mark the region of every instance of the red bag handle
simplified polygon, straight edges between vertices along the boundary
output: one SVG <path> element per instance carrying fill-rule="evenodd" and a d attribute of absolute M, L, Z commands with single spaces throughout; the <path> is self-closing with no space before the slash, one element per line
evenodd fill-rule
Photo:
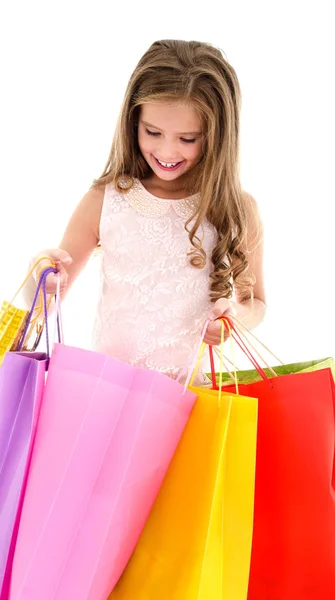
<path fill-rule="evenodd" d="M 225 316 L 218 319 L 221 320 L 226 321 L 229 325 L 231 332 L 232 338 L 238 345 L 250 361 L 257 371 L 262 379 L 270 382 L 270 379 L 267 375 L 264 370 L 259 364 L 247 346 L 245 342 L 240 334 L 236 329 L 232 320 Z M 213 347 L 209 346 L 210 365 L 211 369 L 212 385 L 212 390 L 218 390 L 219 388 L 216 382 L 216 373 L 214 360 Z"/>

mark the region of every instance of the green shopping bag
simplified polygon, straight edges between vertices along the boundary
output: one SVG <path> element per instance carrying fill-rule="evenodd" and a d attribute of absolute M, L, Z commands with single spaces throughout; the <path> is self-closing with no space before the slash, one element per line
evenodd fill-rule
<path fill-rule="evenodd" d="M 317 371 L 324 369 L 330 368 L 335 380 L 335 362 L 333 358 L 329 357 L 324 359 L 301 362 L 282 365 L 272 367 L 275 372 L 278 376 L 301 373 Z M 239 385 L 240 384 L 248 384 L 263 380 L 256 369 L 252 369 L 250 370 L 239 370 L 236 372 Z M 223 385 L 231 385 L 232 381 L 228 373 L 222 373 L 223 381 Z M 264 367 L 264 371 L 268 377 L 272 377 L 270 370 Z M 216 374 L 217 385 L 219 382 L 219 375 Z M 208 378 L 212 378 L 212 374 L 208 374 Z"/>

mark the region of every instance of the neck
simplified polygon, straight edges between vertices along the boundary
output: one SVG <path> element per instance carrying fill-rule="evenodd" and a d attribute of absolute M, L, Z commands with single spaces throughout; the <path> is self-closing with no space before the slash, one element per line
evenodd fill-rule
<path fill-rule="evenodd" d="M 174 180 L 170 181 L 166 181 L 159 178 L 155 173 L 151 172 L 148 176 L 143 179 L 143 183 L 148 190 L 156 195 L 169 198 L 184 198 L 184 197 L 194 193 L 190 184 L 191 182 L 190 174 L 188 173 Z"/>

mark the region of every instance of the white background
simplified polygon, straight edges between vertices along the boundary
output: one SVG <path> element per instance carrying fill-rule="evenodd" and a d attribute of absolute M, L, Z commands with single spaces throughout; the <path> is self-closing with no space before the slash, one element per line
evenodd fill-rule
<path fill-rule="evenodd" d="M 95 177 L 99 176 L 107 160 L 115 123 L 127 81 L 140 56 L 154 40 L 164 38 L 197 39 L 210 42 L 222 48 L 239 75 L 243 98 L 242 125 L 242 184 L 258 200 L 265 225 L 266 245 L 265 262 L 268 314 L 257 334 L 286 362 L 317 358 L 335 354 L 334 291 L 334 193 L 334 36 L 330 2 L 240 1 L 195 3 L 171 0 L 167 2 L 122 2 L 95 0 L 90 2 L 10 1 L 1 3 L 0 14 L 1 90 L 0 131 L 1 234 L 0 239 L 0 299 L 9 299 L 22 279 L 30 256 L 44 247 L 57 247 L 69 216 Z M 98 290 L 98 259 L 93 259 L 65 302 L 65 330 L 68 342 L 88 346 Z"/>

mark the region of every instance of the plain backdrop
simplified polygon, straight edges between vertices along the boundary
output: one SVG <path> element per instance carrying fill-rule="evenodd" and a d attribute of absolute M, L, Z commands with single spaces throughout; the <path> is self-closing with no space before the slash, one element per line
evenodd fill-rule
<path fill-rule="evenodd" d="M 128 79 L 139 58 L 154 40 L 164 38 L 196 39 L 213 43 L 223 50 L 239 76 L 243 98 L 241 125 L 241 173 L 243 186 L 258 200 L 265 227 L 265 271 L 268 309 L 265 321 L 256 333 L 286 362 L 319 358 L 335 354 L 334 291 L 334 105 L 334 42 L 331 2 L 263 1 L 203 2 L 168 1 L 121 2 L 96 0 L 90 2 L 21 0 L 0 3 L 1 92 L 0 97 L 0 165 L 1 197 L 0 260 L 1 264 L 0 299 L 10 299 L 23 277 L 29 257 L 44 247 L 57 247 L 72 211 L 95 177 L 99 176 L 107 160 L 115 123 Z M 92 259 L 64 304 L 65 333 L 68 343 L 88 346 L 99 289 L 99 259 Z"/>

